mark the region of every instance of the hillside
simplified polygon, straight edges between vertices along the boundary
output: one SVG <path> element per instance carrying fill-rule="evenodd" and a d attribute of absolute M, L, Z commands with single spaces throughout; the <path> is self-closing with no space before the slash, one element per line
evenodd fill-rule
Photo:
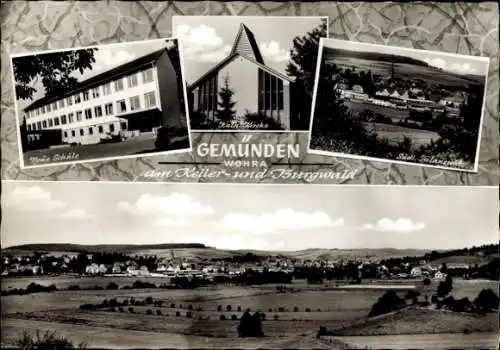
<path fill-rule="evenodd" d="M 393 62 L 396 64 L 406 64 L 417 65 L 425 67 L 430 67 L 426 62 L 408 57 L 404 56 L 389 54 L 385 54 L 377 52 L 355 51 L 345 50 L 341 49 L 329 48 L 325 47 L 323 53 L 326 60 L 333 59 L 341 57 L 345 57 L 368 60 L 376 61 Z"/>
<path fill-rule="evenodd" d="M 209 248 L 204 245 L 196 243 L 170 243 L 164 244 L 128 245 L 113 244 L 105 245 L 84 245 L 60 243 L 52 243 L 48 244 L 28 244 L 8 247 L 1 250 L 7 253 L 11 251 L 24 251 L 28 252 L 32 251 L 47 252 L 86 252 L 90 253 L 97 252 L 115 252 L 128 253 L 143 250 L 181 249 L 190 248 L 204 249 Z"/>

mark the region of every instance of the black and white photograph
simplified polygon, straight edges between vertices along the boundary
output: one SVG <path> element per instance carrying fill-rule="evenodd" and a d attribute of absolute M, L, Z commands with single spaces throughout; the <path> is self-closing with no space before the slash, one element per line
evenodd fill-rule
<path fill-rule="evenodd" d="M 185 184 L 21 181 L 4 181 L 2 190 L 1 263 L 2 347 L 29 349 L 76 348 L 157 348 L 374 349 L 496 349 L 498 345 L 499 269 L 498 187 L 236 185 L 189 185 Z"/>
<path fill-rule="evenodd" d="M 320 38 L 328 36 L 328 17 L 216 16 L 173 16 L 173 35 L 183 41 L 183 61 L 185 62 L 191 125 L 191 130 L 202 131 L 302 131 L 307 132 L 309 128 L 316 61 Z"/>
<path fill-rule="evenodd" d="M 472 172 L 477 172 L 487 76 L 490 58 L 383 45 L 371 44 L 335 39 L 321 39 L 315 86 L 309 149 L 310 153 L 411 164 Z"/>
<path fill-rule="evenodd" d="M 180 51 L 181 43 L 175 38 L 162 39 L 142 41 L 12 55 L 12 68 L 19 140 L 21 167 L 33 167 L 91 161 L 191 151 L 189 132 L 187 102 Z"/>

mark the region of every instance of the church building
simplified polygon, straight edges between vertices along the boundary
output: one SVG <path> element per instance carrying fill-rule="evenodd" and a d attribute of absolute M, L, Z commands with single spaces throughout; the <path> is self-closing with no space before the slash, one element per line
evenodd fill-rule
<path fill-rule="evenodd" d="M 246 25 L 241 23 L 229 55 L 204 74 L 189 86 L 191 112 L 203 114 L 208 120 L 215 120 L 218 107 L 220 89 L 226 86 L 226 82 L 233 93 L 234 109 L 238 117 L 257 113 L 272 118 L 286 130 L 298 130 L 300 123 L 300 93 L 293 79 L 271 68 L 265 64 L 254 35 Z M 306 119 L 310 116 L 301 116 Z"/>

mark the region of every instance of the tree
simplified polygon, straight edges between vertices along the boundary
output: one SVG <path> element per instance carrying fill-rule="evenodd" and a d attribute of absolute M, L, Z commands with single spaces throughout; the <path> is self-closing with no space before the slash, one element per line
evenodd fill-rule
<path fill-rule="evenodd" d="M 224 80 L 224 85 L 219 92 L 219 96 L 220 100 L 218 103 L 219 108 L 216 113 L 217 118 L 221 120 L 226 122 L 231 120 L 235 117 L 236 113 L 234 110 L 236 103 L 233 99 L 234 91 L 230 88 L 229 83 L 229 78 L 227 75 Z"/>
<path fill-rule="evenodd" d="M 92 70 L 92 65 L 95 61 L 94 53 L 99 49 L 96 48 L 78 50 L 50 53 L 42 54 L 31 56 L 15 57 L 13 60 L 13 67 L 15 83 L 16 100 L 32 100 L 37 90 L 29 85 L 37 78 L 41 79 L 42 84 L 45 90 L 46 94 L 54 94 L 78 87 L 78 80 L 70 74 L 77 71 L 81 74 L 87 69 Z"/>
<path fill-rule="evenodd" d="M 287 65 L 286 72 L 290 77 L 295 78 L 295 83 L 297 94 L 294 99 L 301 102 L 297 103 L 299 109 L 300 123 L 293 128 L 304 129 L 308 129 L 311 111 L 312 98 L 314 87 L 316 69 L 320 38 L 327 38 L 327 24 L 326 20 L 322 20 L 319 26 L 315 28 L 302 37 L 298 36 L 293 39 L 293 46 L 290 52 L 290 60 Z"/>
<path fill-rule="evenodd" d="M 437 289 L 437 293 L 438 297 L 443 297 L 447 295 L 452 291 L 453 287 L 452 282 L 452 278 L 449 276 L 447 276 L 445 280 L 445 281 L 440 282 Z"/>
<path fill-rule="evenodd" d="M 499 307 L 499 298 L 495 292 L 491 289 L 482 289 L 478 295 L 478 297 L 474 300 L 474 304 L 480 312 L 486 312 L 500 308 Z"/>
<path fill-rule="evenodd" d="M 262 325 L 262 319 L 264 319 L 259 312 L 255 312 L 252 316 L 248 311 L 245 311 L 240 320 L 240 322 L 237 328 L 238 333 L 239 337 L 259 337 L 263 336 Z"/>

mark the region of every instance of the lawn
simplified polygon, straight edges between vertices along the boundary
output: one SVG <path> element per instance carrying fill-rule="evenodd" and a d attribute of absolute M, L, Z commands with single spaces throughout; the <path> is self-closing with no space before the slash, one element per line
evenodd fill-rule
<path fill-rule="evenodd" d="M 432 140 L 437 141 L 440 137 L 438 133 L 433 131 L 419 129 L 404 127 L 404 126 L 389 124 L 368 122 L 364 123 L 365 127 L 369 130 L 376 132 L 380 138 L 386 138 L 392 143 L 396 144 L 402 141 L 406 137 L 410 139 L 414 147 L 418 147 L 428 145 Z"/>

